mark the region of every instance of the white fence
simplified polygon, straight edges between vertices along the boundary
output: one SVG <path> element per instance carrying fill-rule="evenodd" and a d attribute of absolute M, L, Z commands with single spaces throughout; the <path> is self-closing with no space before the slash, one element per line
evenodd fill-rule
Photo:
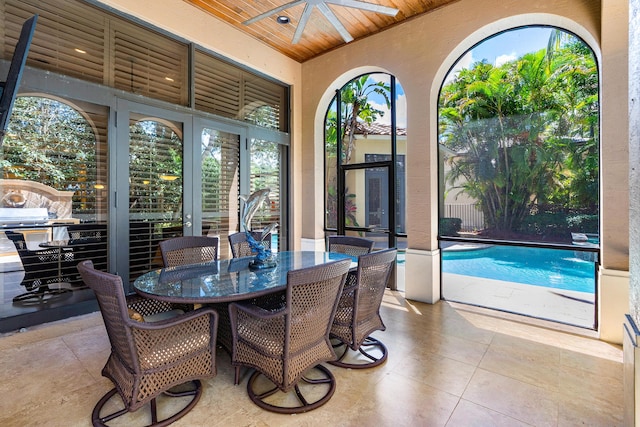
<path fill-rule="evenodd" d="M 469 232 L 485 228 L 484 215 L 474 204 L 445 204 L 444 208 L 444 216 L 452 218 L 460 218 L 462 221 L 461 231 Z"/>

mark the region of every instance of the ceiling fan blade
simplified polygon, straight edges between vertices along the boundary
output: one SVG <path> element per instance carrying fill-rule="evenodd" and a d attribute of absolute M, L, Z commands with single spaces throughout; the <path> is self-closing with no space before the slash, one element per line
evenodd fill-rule
<path fill-rule="evenodd" d="M 341 35 L 345 42 L 349 42 L 353 40 L 353 38 L 336 16 L 326 4 L 322 3 L 316 5 L 322 13 Z"/>
<path fill-rule="evenodd" d="M 293 7 L 299 4 L 305 3 L 305 0 L 295 0 L 290 2 L 276 8 L 272 9 L 254 17 L 247 20 L 242 23 L 245 25 L 249 25 L 258 21 L 264 18 L 279 12 L 286 9 Z"/>
<path fill-rule="evenodd" d="M 313 5 L 307 3 L 300 18 L 295 32 L 292 40 L 292 44 L 297 44 L 301 37 L 305 27 L 313 9 Z"/>
<path fill-rule="evenodd" d="M 380 13 L 392 16 L 395 16 L 399 11 L 398 9 L 380 5 L 374 4 L 369 3 L 357 0 L 324 0 L 324 2 L 341 6 L 354 8 L 373 12 Z"/>

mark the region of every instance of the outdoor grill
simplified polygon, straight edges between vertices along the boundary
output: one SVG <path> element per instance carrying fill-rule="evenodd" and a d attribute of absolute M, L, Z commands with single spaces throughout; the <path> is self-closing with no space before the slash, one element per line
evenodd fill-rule
<path fill-rule="evenodd" d="M 49 218 L 48 212 L 46 208 L 0 208 L 0 227 L 6 228 L 30 226 L 42 226 L 47 225 Z"/>

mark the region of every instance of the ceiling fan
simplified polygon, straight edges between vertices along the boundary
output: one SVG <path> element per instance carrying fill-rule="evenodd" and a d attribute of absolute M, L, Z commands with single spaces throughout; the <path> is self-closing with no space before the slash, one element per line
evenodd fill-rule
<path fill-rule="evenodd" d="M 314 7 L 318 9 L 333 26 L 347 43 L 353 40 L 353 38 L 333 12 L 326 4 L 330 4 L 364 10 L 394 16 L 398 13 L 398 9 L 369 3 L 358 0 L 295 0 L 280 6 L 272 9 L 243 22 L 244 25 L 249 25 L 273 14 L 298 5 L 305 3 L 305 7 L 297 26 L 292 40 L 292 44 L 297 44 L 300 39 Z"/>

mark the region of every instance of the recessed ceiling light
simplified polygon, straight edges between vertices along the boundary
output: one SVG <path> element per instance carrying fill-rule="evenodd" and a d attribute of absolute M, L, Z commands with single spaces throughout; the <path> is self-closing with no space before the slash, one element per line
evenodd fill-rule
<path fill-rule="evenodd" d="M 300 40 L 306 24 L 309 19 L 314 8 L 317 8 L 338 32 L 346 43 L 351 42 L 353 38 L 328 5 L 329 4 L 344 7 L 357 9 L 394 16 L 400 11 L 398 9 L 371 3 L 359 0 L 295 0 L 272 9 L 258 15 L 243 22 L 244 25 L 250 25 L 264 18 L 273 16 L 274 14 L 299 5 L 305 3 L 305 7 L 301 15 L 297 20 L 297 26 L 292 40 L 292 44 L 297 44 Z M 277 23 L 285 24 L 289 24 L 289 18 L 283 15 L 279 15 L 276 19 Z"/>
<path fill-rule="evenodd" d="M 170 77 L 166 76 L 168 77 L 165 77 L 165 80 L 172 82 L 174 81 L 174 79 Z"/>
<path fill-rule="evenodd" d="M 84 54 L 88 53 L 84 50 L 77 48 L 74 49 L 74 50 L 79 53 Z"/>

